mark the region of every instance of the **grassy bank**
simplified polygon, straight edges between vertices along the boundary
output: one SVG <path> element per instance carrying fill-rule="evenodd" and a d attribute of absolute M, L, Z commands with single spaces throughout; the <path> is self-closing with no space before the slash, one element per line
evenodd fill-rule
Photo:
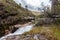
<path fill-rule="evenodd" d="M 40 34 L 47 36 L 47 38 L 49 38 L 51 40 L 51 38 L 55 38 L 56 40 L 60 40 L 60 29 L 56 26 L 58 25 L 51 25 L 47 27 L 45 26 L 40 27 L 42 26 L 40 26 L 33 28 L 34 29 L 29 32 L 24 33 L 24 35 L 31 34 L 29 35 Z"/>

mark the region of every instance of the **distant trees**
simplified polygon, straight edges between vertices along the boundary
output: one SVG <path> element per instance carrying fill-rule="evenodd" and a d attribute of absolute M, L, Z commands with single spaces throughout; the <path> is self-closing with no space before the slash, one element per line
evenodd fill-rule
<path fill-rule="evenodd" d="M 52 12 L 53 14 L 57 14 L 58 13 L 57 9 L 58 10 L 57 8 L 58 6 L 58 0 L 52 0 Z"/>
<path fill-rule="evenodd" d="M 25 6 L 26 10 L 28 6 L 26 4 Z"/>
<path fill-rule="evenodd" d="M 21 6 L 21 3 L 18 4 Z"/>
<path fill-rule="evenodd" d="M 43 9 L 45 14 L 47 13 L 49 17 L 53 18 L 57 18 L 58 17 L 59 19 L 60 15 L 60 2 L 59 4 L 60 1 L 56 0 L 51 0 L 52 2 L 51 11 L 48 6 L 45 6 L 43 5 L 43 1 L 41 5 L 44 6 Z"/>
<path fill-rule="evenodd" d="M 41 15 L 39 15 L 40 18 L 37 23 L 39 25 L 39 23 L 43 24 L 44 23 L 44 24 L 50 24 L 50 23 L 52 24 L 53 22 L 54 24 L 60 24 L 60 5 L 58 0 L 51 0 L 52 1 L 52 6 L 51 6 L 51 9 L 49 8 L 49 5 L 46 6 L 44 6 L 44 3 L 43 2 L 41 4 L 42 7 L 43 7 L 42 10 L 44 10 L 44 14 Z M 41 19 L 41 18 L 43 18 Z M 42 20 L 42 19 L 44 19 Z M 40 22 L 39 21 L 40 21 Z"/>
<path fill-rule="evenodd" d="M 42 9 L 44 12 L 44 17 L 50 17 L 51 19 L 51 10 L 49 5 L 45 6 L 43 2 L 41 3 Z"/>

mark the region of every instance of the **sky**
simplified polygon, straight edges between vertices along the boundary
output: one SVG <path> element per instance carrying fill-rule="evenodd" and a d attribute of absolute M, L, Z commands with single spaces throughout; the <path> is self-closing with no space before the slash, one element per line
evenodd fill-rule
<path fill-rule="evenodd" d="M 46 5 L 50 5 L 49 2 L 49 0 L 25 0 L 26 3 L 31 5 L 34 6 L 41 6 L 41 2 L 43 2 L 45 6 Z"/>
<path fill-rule="evenodd" d="M 51 8 L 51 2 L 48 1 L 50 0 L 15 0 L 15 2 L 19 4 L 20 2 L 24 8 L 25 5 L 28 5 L 32 7 L 33 5 L 33 8 L 36 7 L 34 8 L 39 7 L 41 8 L 42 6 L 41 5 L 42 1 L 44 5 L 45 6 L 49 5 Z"/>

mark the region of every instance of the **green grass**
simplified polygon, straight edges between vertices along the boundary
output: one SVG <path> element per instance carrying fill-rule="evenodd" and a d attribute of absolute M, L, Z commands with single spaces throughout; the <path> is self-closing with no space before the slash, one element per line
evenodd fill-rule
<path fill-rule="evenodd" d="M 51 29 L 56 37 L 59 39 L 60 39 L 60 29 L 59 29 L 55 27 L 51 27 Z"/>
<path fill-rule="evenodd" d="M 59 40 L 60 40 L 60 29 L 58 29 L 58 26 L 54 25 L 52 25 L 47 27 L 43 26 L 41 28 L 41 26 L 33 28 L 34 29 L 29 32 L 24 33 L 25 35 L 30 34 L 31 35 L 39 33 L 41 34 L 41 33 L 45 34 L 49 37 L 50 36 L 55 37 Z"/>

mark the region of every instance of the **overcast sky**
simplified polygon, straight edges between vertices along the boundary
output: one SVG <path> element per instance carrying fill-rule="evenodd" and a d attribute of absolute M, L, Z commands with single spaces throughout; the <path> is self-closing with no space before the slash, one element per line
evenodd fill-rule
<path fill-rule="evenodd" d="M 25 0 L 26 3 L 31 5 L 34 6 L 41 6 L 41 2 L 43 2 L 45 6 L 46 5 L 50 5 L 49 0 Z"/>
<path fill-rule="evenodd" d="M 48 1 L 50 0 L 15 0 L 17 4 L 18 3 L 19 4 L 20 3 L 24 6 L 25 3 L 32 6 L 37 7 L 41 7 L 41 5 L 42 1 L 45 6 L 49 5 L 51 8 L 51 2 Z"/>

